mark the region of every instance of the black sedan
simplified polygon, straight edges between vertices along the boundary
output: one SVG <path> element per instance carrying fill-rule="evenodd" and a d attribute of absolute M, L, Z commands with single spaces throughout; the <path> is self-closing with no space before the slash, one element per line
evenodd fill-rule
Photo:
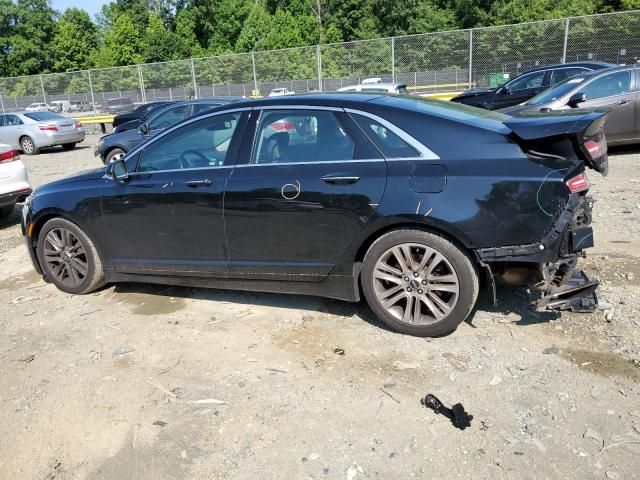
<path fill-rule="evenodd" d="M 610 111 L 605 128 L 606 136 L 608 143 L 618 145 L 636 143 L 640 142 L 640 103 L 638 96 L 640 89 L 640 65 L 631 65 L 616 67 L 576 76 L 561 83 L 552 88 L 545 91 L 521 105 L 501 110 L 501 112 L 511 115 L 543 115 L 547 112 L 557 110 L 566 110 L 574 108 L 595 108 L 606 109 Z"/>
<path fill-rule="evenodd" d="M 62 290 L 76 295 L 90 292 L 109 282 L 131 281 L 325 296 L 355 302 L 363 296 L 377 316 L 393 329 L 413 335 L 436 336 L 451 332 L 472 313 L 483 277 L 495 301 L 495 277 L 514 283 L 526 283 L 541 290 L 540 307 L 592 309 L 597 282 L 576 269 L 576 262 L 592 244 L 591 207 L 585 166 L 606 174 L 608 161 L 603 130 L 606 112 L 574 110 L 532 119 L 518 119 L 457 104 L 409 97 L 368 94 L 330 94 L 281 97 L 226 105 L 173 126 L 109 165 L 40 187 L 27 201 L 23 213 L 23 234 L 36 270 Z"/>
<path fill-rule="evenodd" d="M 129 112 L 123 113 L 115 116 L 112 124 L 114 128 L 115 128 L 125 123 L 140 119 L 151 110 L 154 108 L 172 103 L 169 101 L 154 101 L 156 102 L 151 102 L 140 105 L 133 110 Z"/>
<path fill-rule="evenodd" d="M 109 163 L 112 159 L 120 157 L 143 142 L 182 120 L 219 106 L 225 104 L 241 100 L 243 97 L 214 97 L 204 99 L 183 101 L 170 104 L 160 109 L 152 109 L 150 114 L 138 127 L 104 136 L 100 138 L 94 150 L 94 154 L 101 157 L 103 163 Z"/>
<path fill-rule="evenodd" d="M 451 101 L 490 110 L 500 109 L 519 104 L 531 98 L 546 89 L 566 79 L 576 75 L 583 74 L 602 69 L 612 67 L 613 65 L 600 62 L 574 62 L 565 64 L 549 65 L 533 69 L 519 75 L 497 88 L 477 88 L 468 90 L 450 100 Z"/>

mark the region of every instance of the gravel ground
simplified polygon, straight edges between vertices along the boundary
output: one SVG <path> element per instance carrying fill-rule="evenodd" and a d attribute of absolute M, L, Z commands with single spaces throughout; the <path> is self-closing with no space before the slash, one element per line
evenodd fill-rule
<path fill-rule="evenodd" d="M 404 336 L 382 329 L 365 306 L 315 298 L 128 284 L 109 286 L 89 296 L 69 296 L 42 282 L 32 270 L 21 238 L 17 214 L 0 224 L 0 477 L 10 479 L 386 479 L 406 478 L 541 479 L 640 479 L 640 234 L 640 148 L 611 151 L 611 173 L 606 179 L 592 173 L 596 244 L 583 264 L 602 280 L 601 297 L 611 308 L 591 314 L 548 313 L 531 310 L 526 290 L 499 288 L 500 306 L 492 309 L 483 300 L 474 318 L 448 337 L 432 340 Z M 35 186 L 99 164 L 90 151 L 98 137 L 91 137 L 74 152 L 51 151 L 36 157 L 23 157 Z M 473 418 L 470 428 L 460 432 L 446 419 L 421 406 L 419 399 L 431 392 L 448 405 L 461 402 Z"/>

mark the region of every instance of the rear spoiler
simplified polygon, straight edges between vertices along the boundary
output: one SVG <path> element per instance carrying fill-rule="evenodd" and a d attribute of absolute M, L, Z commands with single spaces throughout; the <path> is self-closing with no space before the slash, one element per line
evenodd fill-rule
<path fill-rule="evenodd" d="M 503 122 L 519 140 L 529 143 L 551 142 L 559 137 L 571 137 L 575 142 L 577 147 L 576 152 L 579 158 L 583 160 L 591 168 L 605 175 L 607 174 L 608 164 L 606 145 L 603 128 L 609 112 L 609 109 L 570 109 L 572 110 L 544 112 L 535 111 L 523 112 Z M 594 149 L 591 145 L 597 145 L 600 149 Z"/>

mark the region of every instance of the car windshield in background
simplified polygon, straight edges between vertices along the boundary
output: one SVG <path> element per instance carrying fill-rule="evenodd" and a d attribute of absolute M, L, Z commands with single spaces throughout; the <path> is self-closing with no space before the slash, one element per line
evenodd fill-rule
<path fill-rule="evenodd" d="M 41 121 L 58 120 L 68 118 L 61 115 L 55 113 L 49 112 L 31 112 L 29 113 L 25 113 L 24 115 L 29 118 L 36 121 Z"/>
<path fill-rule="evenodd" d="M 526 104 L 531 105 L 545 104 L 556 100 L 565 95 L 576 87 L 576 85 L 584 81 L 584 77 L 580 76 L 581 77 L 572 77 L 560 83 L 555 86 L 544 91 L 527 101 Z"/>

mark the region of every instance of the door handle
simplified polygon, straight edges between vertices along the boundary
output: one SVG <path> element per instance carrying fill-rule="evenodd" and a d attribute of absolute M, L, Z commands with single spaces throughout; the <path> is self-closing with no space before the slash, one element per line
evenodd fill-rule
<path fill-rule="evenodd" d="M 617 105 L 625 105 L 629 103 L 629 100 L 627 99 L 622 99 L 624 100 L 619 100 L 617 103 Z"/>
<path fill-rule="evenodd" d="M 327 183 L 338 185 L 353 184 L 359 181 L 361 177 L 355 176 L 331 175 L 326 176 L 322 176 L 322 180 Z"/>
<path fill-rule="evenodd" d="M 207 186 L 211 186 L 213 182 L 209 179 L 205 179 L 201 180 L 196 180 L 186 181 L 185 184 L 186 185 L 190 187 Z"/>

